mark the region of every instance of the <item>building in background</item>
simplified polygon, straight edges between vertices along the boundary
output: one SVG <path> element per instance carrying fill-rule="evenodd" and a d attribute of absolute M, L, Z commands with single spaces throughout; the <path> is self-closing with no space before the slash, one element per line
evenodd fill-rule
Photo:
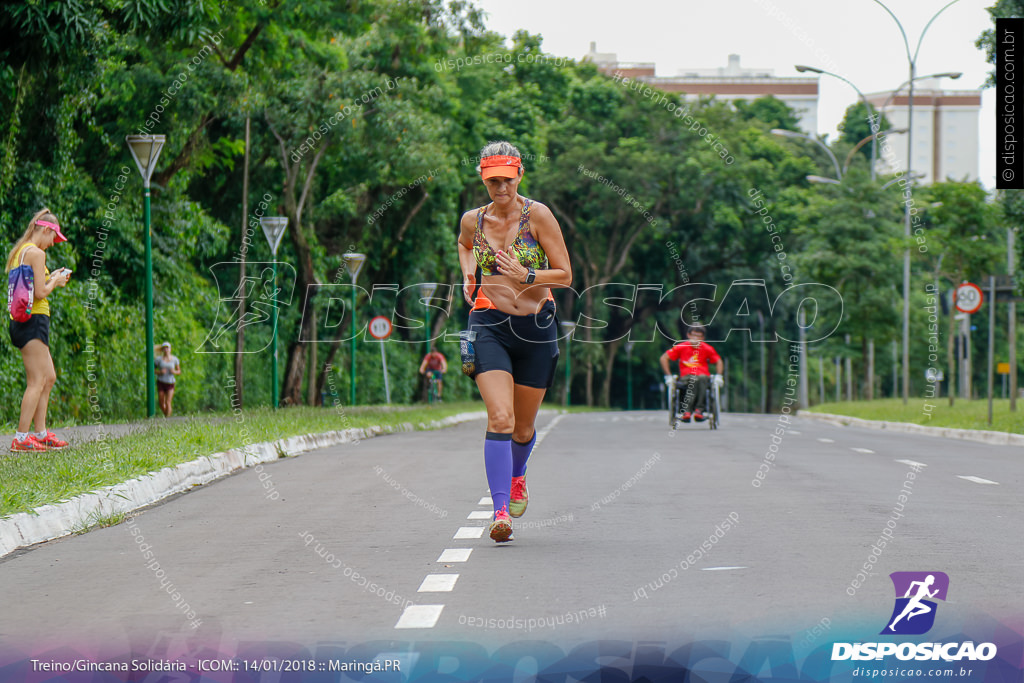
<path fill-rule="evenodd" d="M 686 69 L 674 77 L 657 77 L 654 63 L 635 63 L 619 62 L 615 53 L 597 53 L 596 43 L 591 42 L 589 53 L 583 59 L 595 64 L 600 71 L 609 75 L 619 75 L 644 82 L 663 91 L 682 94 L 686 100 L 694 100 L 700 97 L 714 96 L 720 100 L 731 101 L 739 99 L 751 100 L 770 95 L 782 101 L 794 110 L 799 118 L 803 132 L 817 136 L 818 77 L 775 77 L 772 69 L 752 69 L 740 67 L 740 55 L 730 55 L 727 66 L 711 69 Z"/>
<path fill-rule="evenodd" d="M 941 90 L 936 79 L 927 79 L 915 83 L 913 134 L 914 156 L 911 170 L 916 177 L 921 174 L 920 183 L 929 184 L 938 180 L 973 181 L 978 180 L 979 120 L 982 93 L 978 90 Z M 909 98 L 905 90 L 894 96 L 889 92 L 867 94 L 867 99 L 878 111 L 883 111 L 892 127 L 898 129 L 907 128 Z M 907 134 L 895 134 L 887 137 L 894 156 L 889 163 L 880 159 L 878 170 L 883 174 L 907 170 Z"/>

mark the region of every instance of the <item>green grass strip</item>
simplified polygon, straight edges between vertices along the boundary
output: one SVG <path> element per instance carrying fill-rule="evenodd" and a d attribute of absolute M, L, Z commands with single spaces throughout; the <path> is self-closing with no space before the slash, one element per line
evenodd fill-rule
<path fill-rule="evenodd" d="M 482 402 L 462 402 L 426 407 L 293 408 L 275 411 L 268 408 L 245 410 L 238 416 L 224 413 L 193 416 L 182 422 L 166 423 L 159 420 L 135 426 L 124 436 L 93 441 L 59 451 L 0 453 L 0 480 L 2 484 L 1 517 L 70 499 L 76 496 L 214 453 L 293 436 L 380 425 L 387 426 L 408 423 L 419 425 L 465 412 L 481 411 L 484 407 Z"/>
<path fill-rule="evenodd" d="M 993 423 L 989 425 L 987 419 L 987 400 L 968 400 L 957 399 L 954 406 L 950 408 L 948 398 L 930 399 L 912 397 L 906 405 L 899 399 L 882 399 L 867 401 L 825 403 L 811 407 L 807 412 L 836 414 L 870 420 L 911 423 L 925 426 L 1018 433 L 1024 433 L 1024 400 L 1019 400 L 1017 411 L 1009 411 L 1009 399 L 994 399 L 993 404 Z"/>

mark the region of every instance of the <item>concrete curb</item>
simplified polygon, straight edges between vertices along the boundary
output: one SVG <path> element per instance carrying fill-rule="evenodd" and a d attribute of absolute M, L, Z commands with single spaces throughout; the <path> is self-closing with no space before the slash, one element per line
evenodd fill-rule
<path fill-rule="evenodd" d="M 385 434 L 446 427 L 487 417 L 485 411 L 461 413 L 446 418 L 425 423 L 403 423 L 391 426 L 377 426 L 294 436 L 270 442 L 264 442 L 206 456 L 89 493 L 80 495 L 63 503 L 42 506 L 28 513 L 18 513 L 0 520 L 0 559 L 20 548 L 66 536 L 89 527 L 101 518 L 120 513 L 129 513 L 195 487 L 204 485 L 246 468 L 313 450 L 362 440 Z"/>
<path fill-rule="evenodd" d="M 799 410 L 796 415 L 801 418 L 814 419 L 844 426 L 852 426 L 872 429 L 906 433 L 944 438 L 965 440 L 997 445 L 1024 446 L 1024 435 L 993 431 L 921 426 L 910 423 L 867 420 L 848 416 L 820 413 L 815 413 Z"/>

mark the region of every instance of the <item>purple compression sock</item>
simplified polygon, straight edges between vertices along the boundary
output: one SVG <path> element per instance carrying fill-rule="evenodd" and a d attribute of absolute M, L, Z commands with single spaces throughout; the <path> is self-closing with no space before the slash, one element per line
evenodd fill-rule
<path fill-rule="evenodd" d="M 511 442 L 512 466 L 512 477 L 521 477 L 525 475 L 527 467 L 527 462 L 530 455 L 536 442 L 536 433 L 536 431 L 528 442 L 524 443 L 513 440 Z"/>
<path fill-rule="evenodd" d="M 485 469 L 495 511 L 508 507 L 510 497 L 512 464 L 511 443 L 511 434 L 506 434 L 487 432 L 484 447 Z"/>

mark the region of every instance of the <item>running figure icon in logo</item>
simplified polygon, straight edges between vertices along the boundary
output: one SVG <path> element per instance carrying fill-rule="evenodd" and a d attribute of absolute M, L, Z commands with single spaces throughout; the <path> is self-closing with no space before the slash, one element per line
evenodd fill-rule
<path fill-rule="evenodd" d="M 933 627 L 937 605 L 931 598 L 945 601 L 949 584 L 949 576 L 942 572 L 895 572 L 890 574 L 897 596 L 894 608 L 888 625 L 880 634 L 920 635 L 925 633 Z M 921 617 L 913 621 L 914 617 Z"/>

